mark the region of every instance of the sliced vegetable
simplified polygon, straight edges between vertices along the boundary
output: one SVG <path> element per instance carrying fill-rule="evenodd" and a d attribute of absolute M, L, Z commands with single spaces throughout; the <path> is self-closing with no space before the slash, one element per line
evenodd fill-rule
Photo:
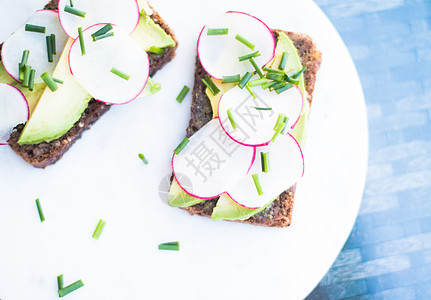
<path fill-rule="evenodd" d="M 185 84 L 181 91 L 179 95 L 177 96 L 176 101 L 180 103 L 182 103 L 182 102 L 189 91 L 191 89 L 186 85 Z"/>
<path fill-rule="evenodd" d="M 38 212 L 40 219 L 41 222 L 44 222 L 45 221 L 45 217 L 41 206 L 39 198 L 38 198 L 35 200 Z"/>
<path fill-rule="evenodd" d="M 96 228 L 92 236 L 94 239 L 99 240 L 102 233 L 107 222 L 101 219 L 100 219 Z"/>
<path fill-rule="evenodd" d="M 178 242 L 173 242 L 163 243 L 158 245 L 158 250 L 164 250 L 179 251 L 179 242 L 177 241 Z"/>
<path fill-rule="evenodd" d="M 80 288 L 84 286 L 84 283 L 80 280 L 77 281 L 68 286 L 64 287 L 58 291 L 60 297 L 63 297 L 70 293 L 71 293 Z"/>

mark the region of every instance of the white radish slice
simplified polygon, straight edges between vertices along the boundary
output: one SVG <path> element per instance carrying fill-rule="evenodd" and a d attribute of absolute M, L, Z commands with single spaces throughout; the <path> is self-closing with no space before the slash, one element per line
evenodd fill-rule
<path fill-rule="evenodd" d="M 262 146 L 269 143 L 275 133 L 274 127 L 280 114 L 282 114 L 288 118 L 286 132 L 293 128 L 300 116 L 303 104 L 302 95 L 299 89 L 295 86 L 282 93 L 278 94 L 273 91 L 271 92 L 267 89 L 263 90 L 260 86 L 250 88 L 256 96 L 255 100 L 247 90 L 236 87 L 230 90 L 223 95 L 220 100 L 218 110 L 219 119 L 222 127 L 233 140 L 246 146 Z M 230 110 L 236 128 L 235 130 L 226 112 Z M 255 108 L 271 108 L 271 110 L 258 110 Z"/>
<path fill-rule="evenodd" d="M 2 61 L 6 71 L 18 82 L 19 75 L 18 64 L 22 61 L 23 50 L 29 50 L 29 55 L 27 65 L 31 66 L 36 71 L 35 76 L 35 83 L 43 82 L 40 75 L 46 72 L 51 72 L 56 66 L 62 51 L 68 38 L 61 27 L 58 18 L 58 13 L 50 10 L 38 10 L 25 23 L 46 27 L 45 34 L 28 31 L 25 31 L 25 24 L 5 41 L 1 50 Z M 47 56 L 46 35 L 55 34 L 57 55 L 53 55 L 53 62 L 49 62 Z"/>
<path fill-rule="evenodd" d="M 276 198 L 280 194 L 297 182 L 298 179 L 303 175 L 304 169 L 304 161 L 301 149 L 296 140 L 289 134 L 278 137 L 275 142 L 263 147 L 256 148 L 256 158 L 254 163 L 248 174 L 245 176 L 233 186 L 227 190 L 227 194 L 236 202 L 240 205 L 251 209 L 259 208 Z M 261 159 L 261 152 L 269 152 L 270 170 L 266 173 L 262 172 Z M 262 189 L 263 194 L 259 196 L 256 186 L 252 177 L 253 174 L 258 174 L 259 181 Z"/>
<path fill-rule="evenodd" d="M 69 61 L 71 72 L 83 88 L 94 98 L 102 102 L 113 104 L 124 104 L 129 102 L 136 98 L 143 90 L 149 77 L 150 64 L 148 54 L 133 41 L 126 32 L 116 26 L 109 32 L 114 32 L 114 36 L 104 38 L 94 42 L 91 35 L 107 24 L 97 24 L 86 29 L 83 33 L 86 54 L 82 56 L 79 38 L 75 40 L 70 50 L 69 57 Z M 131 77 L 127 80 L 111 72 L 113 67 L 130 76 Z"/>
<path fill-rule="evenodd" d="M 216 79 L 222 79 L 222 76 L 230 76 L 238 74 L 243 74 L 248 71 L 254 71 L 253 67 L 248 60 L 239 63 L 238 57 L 257 51 L 259 51 L 260 56 L 253 58 L 259 66 L 264 66 L 273 59 L 275 52 L 276 41 L 270 28 L 260 20 L 253 16 L 240 12 L 234 12 L 230 11 L 213 20 L 203 28 L 198 38 L 197 49 L 199 59 L 206 72 Z M 207 35 L 208 29 L 219 29 L 222 28 L 228 28 L 228 35 Z M 255 46 L 253 51 L 242 43 L 235 39 L 237 34 L 245 38 Z"/>
<path fill-rule="evenodd" d="M 27 121 L 29 117 L 29 107 L 26 99 L 20 90 L 8 84 L 0 83 L 0 145 L 6 145 L 11 133 L 12 133 L 14 127 L 19 124 Z"/>
<path fill-rule="evenodd" d="M 220 127 L 218 120 L 213 119 L 204 126 L 191 137 L 189 142 L 179 154 L 174 154 L 172 162 L 173 171 L 175 178 L 184 191 L 195 197 L 203 199 L 210 199 L 218 196 L 240 179 L 246 175 L 254 159 L 255 148 L 241 146 L 230 139 Z M 177 174 L 182 174 L 182 176 L 177 176 Z"/>
<path fill-rule="evenodd" d="M 132 33 L 137 26 L 140 17 L 138 4 L 136 0 L 90 0 L 73 0 L 73 8 L 77 9 L 86 13 L 84 18 L 71 13 L 69 13 L 64 10 L 66 5 L 70 6 L 70 0 L 59 0 L 58 6 L 59 10 L 59 17 L 61 25 L 68 36 L 75 39 L 78 35 L 78 28 L 81 27 L 84 29 L 95 24 L 104 23 L 111 23 L 121 27 L 128 34 Z"/>

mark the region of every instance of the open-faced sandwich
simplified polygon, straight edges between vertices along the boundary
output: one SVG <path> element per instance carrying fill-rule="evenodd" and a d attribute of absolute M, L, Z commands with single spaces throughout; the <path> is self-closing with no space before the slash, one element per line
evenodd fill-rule
<path fill-rule="evenodd" d="M 308 119 L 317 72 L 320 66 L 321 56 L 311 38 L 303 34 L 271 29 L 259 19 L 241 12 L 228 12 L 213 20 L 202 29 L 197 44 L 197 57 L 190 122 L 186 137 L 175 150 L 172 161 L 173 175 L 168 201 L 171 206 L 183 208 L 190 213 L 218 220 L 223 219 L 270 227 L 288 227 L 291 222 L 292 210 L 297 181 L 302 177 L 304 170 L 304 159 L 301 148 L 305 145 Z"/>
<path fill-rule="evenodd" d="M 75 141 L 114 104 L 125 104 L 138 97 L 155 93 L 160 89 L 160 85 L 153 82 L 151 77 L 175 56 L 177 44 L 173 33 L 163 20 L 148 4 L 145 0 L 90 0 L 52 0 L 41 10 L 35 12 L 30 19 L 1 45 L 0 66 L 0 144 L 9 144 L 15 152 L 34 167 L 43 168 L 58 161 Z"/>

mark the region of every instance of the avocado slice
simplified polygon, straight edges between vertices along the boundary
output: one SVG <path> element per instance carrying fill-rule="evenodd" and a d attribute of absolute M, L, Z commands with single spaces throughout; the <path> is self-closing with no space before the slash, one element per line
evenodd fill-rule
<path fill-rule="evenodd" d="M 173 179 L 168 195 L 167 199 L 170 206 L 175 207 L 186 207 L 194 205 L 199 203 L 205 201 L 205 199 L 200 199 L 192 196 L 188 194 L 183 190 L 175 179 Z"/>
<path fill-rule="evenodd" d="M 221 219 L 228 220 L 244 220 L 266 209 L 273 201 L 269 202 L 264 206 L 260 208 L 256 209 L 251 209 L 241 206 L 234 201 L 225 193 L 221 195 L 218 201 L 216 206 L 213 211 L 211 218 L 216 221 Z"/>

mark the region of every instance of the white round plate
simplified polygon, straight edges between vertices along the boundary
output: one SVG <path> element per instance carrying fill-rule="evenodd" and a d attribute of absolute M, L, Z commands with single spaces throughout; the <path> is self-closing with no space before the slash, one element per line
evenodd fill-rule
<path fill-rule="evenodd" d="M 334 28 L 316 4 L 309 0 L 273 0 L 269 6 L 257 0 L 243 1 L 187 1 L 178 9 L 173 9 L 171 0 L 159 0 L 152 3 L 160 14 L 175 31 L 180 44 L 176 58 L 155 76 L 154 81 L 162 83 L 162 90 L 156 95 L 121 106 L 115 106 L 92 127 L 64 156 L 58 163 L 43 170 L 36 169 L 26 163 L 7 146 L 0 147 L 0 298 L 5 300 L 58 299 L 56 276 L 63 273 L 65 285 L 80 279 L 86 284 L 83 288 L 67 296 L 69 300 L 101 299 L 302 299 L 312 290 L 332 264 L 349 235 L 359 208 L 365 180 L 368 149 L 368 137 L 365 104 L 358 76 L 348 51 Z M 272 27 L 310 35 L 323 54 L 323 62 L 318 75 L 311 112 L 308 144 L 304 152 L 306 163 L 305 177 L 297 186 L 292 225 L 287 229 L 265 228 L 192 216 L 182 210 L 168 207 L 159 197 L 159 186 L 171 171 L 172 151 L 183 138 L 189 121 L 191 92 L 181 105 L 174 100 L 185 83 L 192 88 L 196 53 L 196 41 L 201 29 L 210 19 L 228 10 L 243 10 L 260 18 Z M 44 0 L 6 2 L 0 13 L 11 21 L 0 28 L 0 41 L 4 40 L 22 22 L 36 9 L 42 7 Z M 182 247 L 179 252 L 157 250 L 158 243 L 179 241 Z M 91 238 L 99 219 L 105 220 L 107 224 L 99 242 Z M 40 224 L 35 203 L 35 198 L 40 198 L 47 220 Z M 138 153 L 144 153 L 150 162 L 147 166 L 139 160 Z"/>

